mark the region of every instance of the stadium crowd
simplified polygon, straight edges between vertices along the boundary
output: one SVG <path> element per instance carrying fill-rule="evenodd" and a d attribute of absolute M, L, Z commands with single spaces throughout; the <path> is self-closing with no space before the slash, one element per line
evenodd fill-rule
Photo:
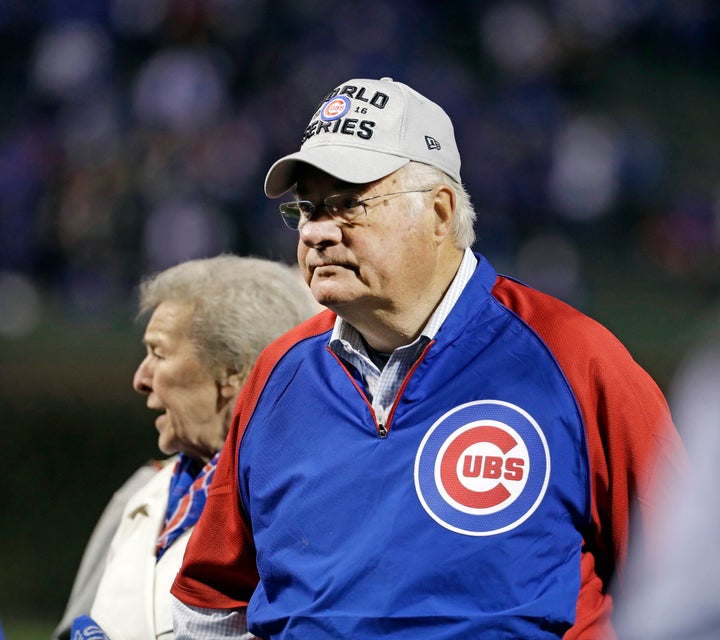
<path fill-rule="evenodd" d="M 720 249 L 720 192 L 710 144 L 720 89 L 710 79 L 720 60 L 720 11 L 702 0 L 598 0 L 593 3 L 569 0 L 434 3 L 426 0 L 409 3 L 252 0 L 47 0 L 31 3 L 1 0 L 0 9 L 0 245 L 0 335 L 8 337 L 30 333 L 49 310 L 80 321 L 127 310 L 132 287 L 142 273 L 225 250 L 293 261 L 295 241 L 285 234 L 274 203 L 262 194 L 262 175 L 270 159 L 285 153 L 318 95 L 342 78 L 392 76 L 437 99 L 453 117 L 465 162 L 462 171 L 477 208 L 479 245 L 499 266 L 582 306 L 584 262 L 598 256 L 587 248 L 634 256 L 670 277 L 716 282 Z"/>

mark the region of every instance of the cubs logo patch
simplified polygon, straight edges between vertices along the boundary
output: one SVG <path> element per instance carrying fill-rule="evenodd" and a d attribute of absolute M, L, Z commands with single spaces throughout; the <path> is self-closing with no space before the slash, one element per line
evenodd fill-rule
<path fill-rule="evenodd" d="M 347 96 L 341 95 L 342 96 L 337 96 L 325 103 L 320 112 L 320 120 L 328 122 L 336 120 L 344 116 L 351 109 L 351 101 Z"/>
<path fill-rule="evenodd" d="M 497 400 L 481 400 L 455 407 L 437 420 L 423 438 L 415 458 L 414 479 L 418 498 L 430 517 L 447 529 L 466 535 L 479 536 L 495 535 L 513 529 L 529 518 L 541 502 L 546 490 L 550 475 L 550 456 L 546 439 L 539 425 L 526 411 L 515 405 Z"/>

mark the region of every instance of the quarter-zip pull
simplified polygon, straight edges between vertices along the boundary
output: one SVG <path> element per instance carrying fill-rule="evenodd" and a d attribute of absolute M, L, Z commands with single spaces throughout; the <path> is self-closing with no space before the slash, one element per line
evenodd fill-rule
<path fill-rule="evenodd" d="M 380 407 L 374 407 L 375 419 L 378 436 L 382 439 L 386 438 L 388 433 L 387 424 L 387 413 L 384 407 L 378 406 Z"/>

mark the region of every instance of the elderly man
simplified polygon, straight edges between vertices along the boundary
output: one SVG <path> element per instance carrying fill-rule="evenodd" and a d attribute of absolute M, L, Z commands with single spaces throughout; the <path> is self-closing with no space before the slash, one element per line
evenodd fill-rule
<path fill-rule="evenodd" d="M 321 103 L 305 131 L 300 151 L 278 160 L 268 172 L 265 189 L 272 198 L 294 190 L 294 199 L 279 206 L 284 222 L 299 233 L 298 261 L 315 299 L 329 309 L 266 349 L 240 398 L 209 498 L 172 589 L 176 638 L 217 638 L 249 631 L 263 638 L 408 638 L 611 638 L 609 581 L 623 561 L 627 547 L 630 509 L 648 507 L 657 464 L 682 463 L 684 453 L 661 391 L 607 330 L 562 302 L 498 274 L 482 255 L 472 252 L 474 212 L 460 179 L 460 160 L 450 119 L 440 107 L 400 82 L 356 79 L 338 86 Z"/>

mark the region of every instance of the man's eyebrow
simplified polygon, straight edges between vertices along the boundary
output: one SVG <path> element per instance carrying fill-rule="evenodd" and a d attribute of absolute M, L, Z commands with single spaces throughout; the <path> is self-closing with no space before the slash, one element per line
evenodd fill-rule
<path fill-rule="evenodd" d="M 347 192 L 358 193 L 362 192 L 366 185 L 346 182 L 337 180 L 327 186 L 329 193 L 338 193 Z M 300 199 L 305 199 L 308 193 L 312 193 L 311 189 L 304 187 L 298 183 L 292 193 Z"/>

